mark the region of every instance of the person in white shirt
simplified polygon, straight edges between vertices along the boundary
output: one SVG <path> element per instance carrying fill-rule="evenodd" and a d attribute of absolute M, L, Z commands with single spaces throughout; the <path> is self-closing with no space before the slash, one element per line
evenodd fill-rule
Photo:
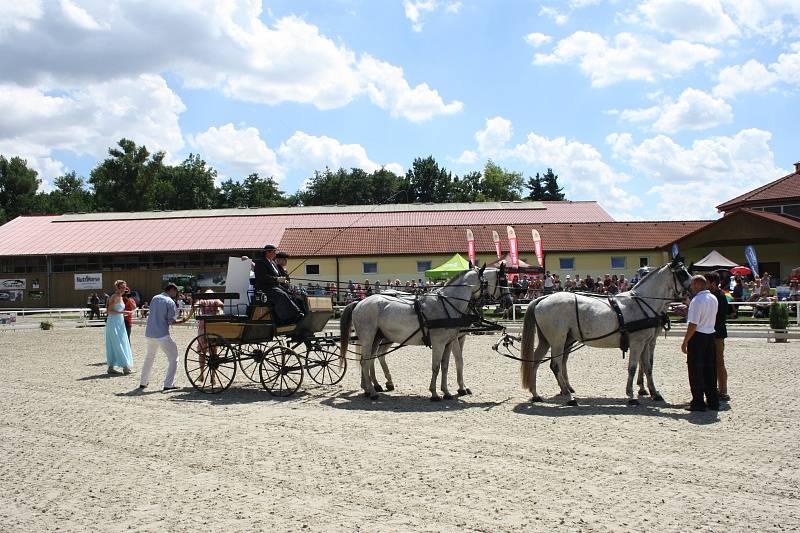
<path fill-rule="evenodd" d="M 692 291 L 694 295 L 689 305 L 687 319 L 688 325 L 681 349 L 683 353 L 687 355 L 687 363 L 692 401 L 686 409 L 692 411 L 719 410 L 719 400 L 717 388 L 715 335 L 715 326 L 718 303 L 716 297 L 709 292 L 706 278 L 700 275 L 692 277 Z"/>
<path fill-rule="evenodd" d="M 554 281 L 551 275 L 550 271 L 547 271 L 544 278 L 544 295 L 551 294 L 554 290 Z"/>

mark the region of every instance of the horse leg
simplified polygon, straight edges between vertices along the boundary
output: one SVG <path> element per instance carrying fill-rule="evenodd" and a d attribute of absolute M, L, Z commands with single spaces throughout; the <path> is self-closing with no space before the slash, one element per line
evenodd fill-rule
<path fill-rule="evenodd" d="M 656 389 L 653 376 L 653 368 L 654 352 L 656 340 L 654 338 L 647 346 L 642 358 L 642 365 L 644 373 L 646 377 L 651 398 L 655 401 L 664 401 L 664 399 Z"/>
<path fill-rule="evenodd" d="M 441 383 L 440 387 L 442 392 L 443 399 L 448 400 L 453 399 L 453 397 L 449 392 L 447 384 L 448 378 L 449 361 L 453 343 L 458 340 L 449 342 L 444 348 L 440 365 L 441 373 Z"/>
<path fill-rule="evenodd" d="M 568 363 L 569 353 L 565 353 L 563 359 L 563 370 L 564 376 L 569 393 L 570 392 L 574 394 L 575 390 L 574 389 L 569 381 L 567 363 Z M 572 341 L 570 341 L 569 346 L 571 349 Z"/>
<path fill-rule="evenodd" d="M 536 384 L 538 368 L 546 353 L 551 347 L 549 342 L 542 334 L 540 329 L 538 333 L 539 343 L 535 349 L 533 359 L 534 359 L 530 391 L 532 395 L 531 402 L 542 402 L 543 398 L 537 393 L 537 382 Z"/>
<path fill-rule="evenodd" d="M 647 396 L 648 392 L 644 386 L 644 369 L 645 367 L 644 362 L 644 358 L 641 362 L 638 372 L 637 380 L 638 390 L 638 396 Z"/>
<path fill-rule="evenodd" d="M 639 400 L 633 397 L 633 381 L 637 373 L 637 366 L 639 361 L 644 355 L 644 346 L 638 346 L 638 343 L 634 343 L 630 348 L 628 367 L 628 373 L 626 387 L 626 394 L 628 398 L 628 405 L 639 405 Z"/>
<path fill-rule="evenodd" d="M 373 384 L 374 372 L 374 360 L 372 350 L 374 339 L 374 333 L 370 331 L 363 335 L 359 335 L 361 343 L 360 363 L 362 376 L 362 387 L 364 390 L 364 395 L 372 399 L 377 399 L 378 396 Z"/>
<path fill-rule="evenodd" d="M 553 361 L 556 361 L 554 371 L 556 374 L 557 380 L 561 388 L 562 394 L 567 396 L 568 400 L 566 405 L 577 406 L 578 403 L 569 388 L 564 371 L 564 365 L 563 356 L 566 352 L 569 346 L 565 337 L 561 342 L 554 344 L 551 348 L 551 369 L 553 366 Z M 560 347 L 560 353 L 556 353 L 557 347 Z"/>
<path fill-rule="evenodd" d="M 465 387 L 463 373 L 464 364 L 463 363 L 463 347 L 467 336 L 463 335 L 459 339 L 457 348 L 453 352 L 455 357 L 457 373 L 458 388 L 457 392 L 459 396 L 472 394 L 471 390 Z"/>
<path fill-rule="evenodd" d="M 393 391 L 395 388 L 389 368 L 386 362 L 385 354 L 389 348 L 389 343 L 380 348 L 378 359 L 386 380 L 386 391 Z"/>
<path fill-rule="evenodd" d="M 370 375 L 373 387 L 376 392 L 383 392 L 383 389 L 377 379 L 377 373 L 375 369 L 374 362 L 376 358 L 378 359 L 385 375 L 387 374 L 388 368 L 385 362 L 385 358 L 383 356 L 385 352 L 385 348 L 382 335 L 379 333 L 375 338 L 373 342 L 372 354 L 374 354 L 370 362 Z"/>
<path fill-rule="evenodd" d="M 432 363 L 431 365 L 432 375 L 429 389 L 431 393 L 431 401 L 440 401 L 441 397 L 437 393 L 436 385 L 439 372 L 445 347 L 441 342 L 433 342 L 432 347 Z"/>

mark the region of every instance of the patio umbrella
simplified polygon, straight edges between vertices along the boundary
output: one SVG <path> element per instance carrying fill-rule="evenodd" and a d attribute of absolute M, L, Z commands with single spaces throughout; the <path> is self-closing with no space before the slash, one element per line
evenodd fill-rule
<path fill-rule="evenodd" d="M 731 273 L 735 275 L 739 275 L 746 276 L 751 274 L 752 272 L 750 268 L 743 266 L 736 266 L 730 270 Z"/>

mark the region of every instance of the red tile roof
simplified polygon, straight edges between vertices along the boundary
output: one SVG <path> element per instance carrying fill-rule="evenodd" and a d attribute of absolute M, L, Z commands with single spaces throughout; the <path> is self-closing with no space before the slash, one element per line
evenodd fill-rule
<path fill-rule="evenodd" d="M 787 216 L 779 214 L 743 208 L 731 212 L 723 217 L 707 224 L 707 226 L 698 228 L 680 237 L 680 241 L 692 236 L 708 228 L 721 224 L 729 223 L 733 218 L 743 216 L 752 216 L 768 220 L 798 231 L 800 231 L 800 220 Z"/>
<path fill-rule="evenodd" d="M 608 221 L 612 218 L 596 202 L 545 202 L 543 207 L 525 208 L 524 204 L 506 208 L 474 208 L 462 210 L 437 210 L 437 206 L 415 206 L 413 211 L 403 211 L 403 206 L 395 206 L 395 211 L 373 212 L 371 206 L 364 206 L 360 212 L 330 213 L 335 208 L 326 208 L 319 214 L 308 208 L 297 209 L 297 215 L 282 209 L 279 214 L 263 214 L 266 210 L 257 210 L 254 214 L 244 209 L 242 215 L 232 215 L 230 210 L 221 211 L 225 214 L 217 217 L 212 211 L 191 212 L 192 216 L 180 217 L 180 212 L 166 213 L 135 213 L 20 217 L 0 227 L 0 256 L 189 251 L 257 250 L 268 243 L 279 243 L 286 228 L 401 226 L 430 226 L 503 223 L 516 224 L 575 221 Z"/>
<path fill-rule="evenodd" d="M 448 254 L 466 249 L 466 229 L 472 229 L 476 240 L 476 250 L 480 253 L 493 253 L 495 249 L 492 239 L 492 230 L 497 231 L 503 241 L 503 250 L 507 249 L 506 225 L 472 225 L 466 226 L 413 227 L 291 228 L 287 228 L 279 244 L 279 248 L 297 257 L 323 256 L 435 254 Z M 533 249 L 531 229 L 539 230 L 545 252 L 561 251 L 642 250 L 659 249 L 668 246 L 686 234 L 707 225 L 710 221 L 668 221 L 664 222 L 612 222 L 588 223 L 514 224 L 520 250 L 530 254 Z"/>
<path fill-rule="evenodd" d="M 791 200 L 795 199 L 800 200 L 800 172 L 795 172 L 746 193 L 717 206 L 718 211 L 730 212 L 739 207 L 746 207 L 754 205 L 766 205 L 778 201 Z"/>

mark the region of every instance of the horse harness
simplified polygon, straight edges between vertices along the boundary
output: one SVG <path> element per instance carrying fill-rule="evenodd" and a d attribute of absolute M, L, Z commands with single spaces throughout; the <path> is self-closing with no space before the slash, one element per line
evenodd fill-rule
<path fill-rule="evenodd" d="M 634 332 L 656 328 L 663 328 L 666 333 L 670 328 L 670 323 L 666 311 L 659 314 L 644 299 L 634 294 L 630 298 L 635 302 L 645 316 L 644 318 L 626 322 L 616 295 L 608 296 L 608 304 L 612 310 L 616 315 L 618 322 L 618 328 L 604 335 L 592 338 L 585 338 L 582 330 L 578 306 L 578 299 L 575 294 L 575 312 L 581 343 L 598 340 L 608 337 L 617 333 L 620 333 L 620 347 L 624 358 L 630 347 L 630 342 L 629 335 Z"/>

